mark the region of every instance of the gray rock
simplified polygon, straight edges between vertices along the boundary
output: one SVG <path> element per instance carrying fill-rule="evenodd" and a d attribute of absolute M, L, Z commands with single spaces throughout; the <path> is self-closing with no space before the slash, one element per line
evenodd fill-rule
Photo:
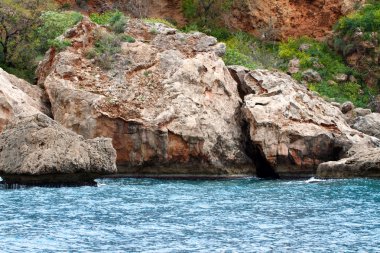
<path fill-rule="evenodd" d="M 0 134 L 10 121 L 18 117 L 23 117 L 33 115 L 41 112 L 50 115 L 50 110 L 46 104 L 47 97 L 41 88 L 32 85 L 25 81 L 5 72 L 4 70 L 0 68 Z"/>
<path fill-rule="evenodd" d="M 361 108 L 355 108 L 354 110 L 354 114 L 357 116 L 365 116 L 372 113 L 373 112 L 369 109 Z"/>
<path fill-rule="evenodd" d="M 349 101 L 346 102 L 341 105 L 341 109 L 342 113 L 346 114 L 347 113 L 353 110 L 355 107 L 353 103 Z"/>
<path fill-rule="evenodd" d="M 320 75 L 317 71 L 310 69 L 306 70 L 302 73 L 302 75 L 303 79 L 309 82 L 321 82 L 322 80 L 322 79 Z"/>
<path fill-rule="evenodd" d="M 248 131 L 258 176 L 301 177 L 307 177 L 315 174 L 318 164 L 344 157 L 349 149 L 354 145 L 360 145 L 364 148 L 375 146 L 371 138 L 349 127 L 346 122 L 339 108 L 332 105 L 313 93 L 286 74 L 265 70 L 255 70 L 247 73 L 238 79 L 244 82 L 238 84 L 246 90 L 254 91 L 244 94 L 243 116 L 248 124 Z"/>
<path fill-rule="evenodd" d="M 288 73 L 293 74 L 298 73 L 300 69 L 300 60 L 296 58 L 291 60 L 290 59 L 288 66 Z"/>
<path fill-rule="evenodd" d="M 339 108 L 340 109 L 341 104 L 337 102 L 330 102 L 332 106 L 333 105 L 335 107 Z"/>
<path fill-rule="evenodd" d="M 302 44 L 301 44 L 299 48 L 299 52 L 300 51 L 304 52 L 310 49 L 311 45 L 306 43 Z"/>
<path fill-rule="evenodd" d="M 317 177 L 326 179 L 331 178 L 358 178 L 356 177 L 380 178 L 380 148 L 374 148 L 368 149 L 362 148 L 362 150 L 358 152 L 351 157 L 347 158 L 337 161 L 332 161 L 320 164 L 317 170 Z"/>
<path fill-rule="evenodd" d="M 380 138 L 380 113 L 372 113 L 364 116 L 360 116 L 355 119 L 352 125 L 352 128 L 356 129 L 364 133 L 375 137 Z"/>
<path fill-rule="evenodd" d="M 93 183 L 93 179 L 100 175 L 107 174 L 111 174 L 116 172 L 116 152 L 112 145 L 111 139 L 103 138 L 99 138 L 87 140 L 71 131 L 66 129 L 45 115 L 41 114 L 37 114 L 19 120 L 9 124 L 0 137 L 0 176 L 8 183 L 31 184 L 89 184 Z"/>
<path fill-rule="evenodd" d="M 341 73 L 334 76 L 335 81 L 340 82 L 346 82 L 348 79 L 348 75 L 344 74 L 345 73 Z"/>

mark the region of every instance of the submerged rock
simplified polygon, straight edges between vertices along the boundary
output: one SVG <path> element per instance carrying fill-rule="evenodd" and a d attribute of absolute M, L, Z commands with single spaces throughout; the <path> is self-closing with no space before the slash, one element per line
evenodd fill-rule
<path fill-rule="evenodd" d="M 361 177 L 376 178 L 380 178 L 380 148 L 373 148 L 371 149 L 362 149 L 355 154 L 351 157 L 347 158 L 337 161 L 332 161 L 320 164 L 317 171 L 317 176 L 320 178 L 356 178 Z"/>
<path fill-rule="evenodd" d="M 87 140 L 71 131 L 66 129 L 45 115 L 41 114 L 37 114 L 9 124 L 5 130 L 0 136 L 0 175 L 6 183 L 11 184 L 41 185 L 78 184 L 92 184 L 94 179 L 100 175 L 107 174 L 111 174 L 116 172 L 115 159 L 116 161 L 116 153 L 112 146 L 111 140 L 106 138 L 99 138 Z"/>
<path fill-rule="evenodd" d="M 136 39 L 133 43 L 121 42 L 120 53 L 114 55 L 109 63 L 113 66 L 108 69 L 101 68 L 96 60 L 86 59 L 85 54 L 93 45 L 97 34 L 107 33 L 104 28 L 96 26 L 85 20 L 74 28 L 73 36 L 69 38 L 73 45 L 59 54 L 51 50 L 44 61 L 39 67 L 39 82 L 46 90 L 51 101 L 54 118 L 64 126 L 87 138 L 102 136 L 112 138 L 116 150 L 119 173 L 153 175 L 232 175 L 236 174 L 251 175 L 255 172 L 251 161 L 244 151 L 243 138 L 239 121 L 239 112 L 241 101 L 234 81 L 220 56 L 224 53 L 225 47 L 214 38 L 201 33 L 185 34 L 161 24 L 147 24 L 140 20 L 130 19 L 125 34 Z"/>
<path fill-rule="evenodd" d="M 12 75 L 6 72 L 0 68 L 0 134 L 10 121 L 11 122 L 14 118 L 28 116 L 40 113 L 50 114 L 50 111 L 46 103 L 47 99 L 43 90 L 37 86 L 33 86 L 27 82 Z"/>
<path fill-rule="evenodd" d="M 248 128 L 254 160 L 257 168 L 257 175 L 265 177 L 308 177 L 314 175 L 319 164 L 326 161 L 337 160 L 345 156 L 346 152 L 354 145 L 361 145 L 365 147 L 372 147 L 377 144 L 370 137 L 350 128 L 345 121 L 339 109 L 308 90 L 289 76 L 283 73 L 265 70 L 245 71 L 239 69 L 239 81 L 242 91 L 249 91 L 244 97 L 243 115 L 248 124 Z M 233 76 L 237 76 L 238 71 L 231 69 Z"/>

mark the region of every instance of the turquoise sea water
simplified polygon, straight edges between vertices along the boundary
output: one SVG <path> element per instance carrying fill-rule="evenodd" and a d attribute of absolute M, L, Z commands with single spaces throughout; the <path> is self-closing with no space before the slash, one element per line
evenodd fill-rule
<path fill-rule="evenodd" d="M 11 190 L 0 188 L 0 252 L 7 252 L 380 252 L 380 180 L 331 180 L 312 183 L 305 181 L 270 181 L 254 179 L 207 181 L 156 180 L 150 179 L 99 179 L 99 187 L 61 188 L 44 188 L 36 187 Z"/>

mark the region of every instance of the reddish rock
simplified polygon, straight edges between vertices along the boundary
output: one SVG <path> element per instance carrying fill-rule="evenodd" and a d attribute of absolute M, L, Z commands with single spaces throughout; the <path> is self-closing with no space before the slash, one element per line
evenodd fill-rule
<path fill-rule="evenodd" d="M 103 136 L 112 138 L 116 150 L 119 172 L 129 174 L 149 174 L 236 175 L 253 175 L 254 168 L 244 151 L 241 130 L 238 119 L 241 100 L 238 94 L 236 82 L 232 78 L 219 55 L 223 54 L 225 48 L 224 44 L 217 43 L 216 39 L 200 33 L 185 34 L 161 24 L 146 24 L 138 20 L 130 19 L 125 32 L 137 40 L 133 43 L 121 43 L 120 53 L 112 56 L 110 70 L 101 69 L 97 62 L 84 57 L 85 53 L 92 45 L 95 32 L 107 32 L 104 28 L 96 26 L 85 20 L 75 27 L 75 36 L 68 38 L 76 44 L 59 53 L 50 51 L 39 67 L 39 83 L 47 90 L 52 106 L 52 111 L 55 120 L 87 138 Z M 84 43 L 85 39 L 91 44 Z"/>

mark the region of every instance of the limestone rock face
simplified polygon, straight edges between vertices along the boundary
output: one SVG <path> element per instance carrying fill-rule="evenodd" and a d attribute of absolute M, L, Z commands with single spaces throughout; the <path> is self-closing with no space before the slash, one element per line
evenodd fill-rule
<path fill-rule="evenodd" d="M 250 174 L 254 172 L 250 159 L 246 156 L 242 142 L 242 136 L 238 119 L 241 100 L 238 93 L 236 84 L 219 56 L 223 54 L 225 49 L 224 44 L 217 43 L 216 39 L 200 33 L 185 34 L 161 24 L 147 24 L 139 20 L 130 19 L 125 33 L 137 40 L 133 43 L 121 43 L 119 54 L 114 55 L 111 68 L 107 70 L 103 69 L 93 60 L 86 59 L 85 53 L 94 43 L 94 34 L 105 32 L 104 28 L 95 25 L 86 20 L 79 24 L 67 39 L 71 40 L 73 46 L 60 53 L 51 50 L 39 67 L 39 81 L 41 86 L 45 87 L 51 101 L 54 118 L 64 126 L 88 138 L 103 136 L 112 138 L 114 147 L 117 151 L 117 162 L 120 173 L 135 174 L 182 174 L 203 175 Z"/>
<path fill-rule="evenodd" d="M 43 90 L 36 86 L 33 86 L 27 82 L 12 75 L 6 72 L 0 68 L 0 132 L 2 132 L 6 125 L 15 118 L 20 117 L 29 116 L 41 112 L 46 114 L 50 114 L 49 109 L 45 103 L 46 98 L 44 94 Z"/>
<path fill-rule="evenodd" d="M 360 116 L 355 119 L 352 125 L 352 128 L 357 129 L 357 130 L 369 135 L 376 137 L 380 139 L 380 113 L 372 113 L 364 116 Z"/>
<path fill-rule="evenodd" d="M 338 108 L 325 101 L 284 73 L 261 70 L 252 71 L 240 69 L 230 69 L 233 75 L 240 84 L 244 99 L 243 115 L 247 123 L 252 146 L 251 147 L 259 176 L 306 177 L 315 174 L 318 164 L 326 161 L 337 160 L 344 156 L 351 146 L 359 144 L 365 147 L 376 146 L 376 141 L 355 130 L 351 129 L 344 120 L 343 115 Z"/>
<path fill-rule="evenodd" d="M 317 176 L 320 178 L 352 178 L 361 177 L 376 178 L 380 178 L 380 148 L 373 148 L 371 149 L 362 149 L 351 157 L 347 158 L 337 161 L 332 161 L 320 164 L 317 171 Z"/>
<path fill-rule="evenodd" d="M 100 138 L 87 140 L 71 131 L 66 129 L 42 113 L 11 122 L 0 136 L 0 176 L 8 183 L 33 184 L 53 184 L 90 183 L 97 176 L 103 174 L 111 174 L 116 172 L 116 151 L 113 149 L 111 140 L 106 138 Z"/>

